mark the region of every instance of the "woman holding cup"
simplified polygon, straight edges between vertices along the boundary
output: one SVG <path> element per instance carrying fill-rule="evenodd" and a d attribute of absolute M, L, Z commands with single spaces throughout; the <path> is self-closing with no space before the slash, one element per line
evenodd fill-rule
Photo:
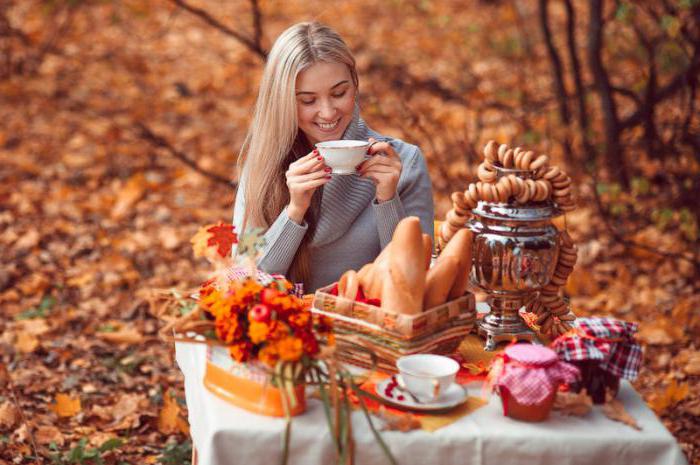
<path fill-rule="evenodd" d="M 328 27 L 315 22 L 296 24 L 282 33 L 273 45 L 266 64 L 252 121 L 238 163 L 240 180 L 235 202 L 233 222 L 238 232 L 250 227 L 264 227 L 266 244 L 257 264 L 265 272 L 284 274 L 294 281 L 304 283 L 307 293 L 336 281 L 347 269 L 357 269 L 372 261 L 389 242 L 397 223 L 406 216 L 419 216 L 423 232 L 433 237 L 433 217 L 432 188 L 425 161 L 419 148 L 400 140 L 383 136 L 370 129 L 359 115 L 357 73 L 353 56 L 340 36 Z M 334 140 L 367 141 L 367 157 L 356 168 L 356 176 L 334 175 L 315 144 Z"/>

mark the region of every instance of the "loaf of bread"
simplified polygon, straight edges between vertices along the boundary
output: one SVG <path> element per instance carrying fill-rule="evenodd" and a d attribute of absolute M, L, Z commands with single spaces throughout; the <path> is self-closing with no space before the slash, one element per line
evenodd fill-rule
<path fill-rule="evenodd" d="M 432 255 L 433 248 L 432 239 L 430 235 L 424 233 L 422 235 L 424 248 L 425 258 L 425 268 L 427 271 L 430 267 Z"/>
<path fill-rule="evenodd" d="M 437 260 L 437 264 L 449 257 L 455 258 L 458 262 L 455 278 L 448 295 L 448 301 L 463 296 L 467 288 L 472 262 L 472 242 L 473 234 L 469 229 L 463 228 L 458 231 L 446 245 Z"/>
<path fill-rule="evenodd" d="M 347 299 L 354 300 L 357 296 L 359 284 L 357 273 L 353 270 L 347 270 L 341 277 L 338 282 L 338 295 Z"/>
<path fill-rule="evenodd" d="M 389 310 L 407 314 L 419 314 L 422 310 L 426 276 L 424 240 L 418 217 L 412 216 L 401 220 L 394 231 L 388 256 L 388 275 L 382 276 L 381 307 Z"/>
<path fill-rule="evenodd" d="M 448 256 L 436 263 L 427 273 L 425 294 L 423 302 L 423 309 L 427 310 L 446 302 L 450 291 L 454 282 L 459 264 L 458 260 L 452 256 Z"/>

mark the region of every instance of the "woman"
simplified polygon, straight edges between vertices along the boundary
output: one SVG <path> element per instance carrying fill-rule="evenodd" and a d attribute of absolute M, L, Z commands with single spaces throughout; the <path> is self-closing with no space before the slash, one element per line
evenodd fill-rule
<path fill-rule="evenodd" d="M 359 115 L 358 96 L 358 79 L 354 59 L 341 37 L 329 27 L 314 22 L 297 24 L 283 32 L 273 45 L 264 71 L 252 123 L 243 146 L 238 168 L 241 175 L 235 202 L 233 222 L 238 232 L 250 227 L 264 227 L 266 244 L 257 264 L 263 271 L 287 275 L 294 282 L 303 282 L 308 293 L 336 281 L 345 270 L 358 268 L 372 261 L 389 242 L 397 223 L 406 216 L 419 216 L 424 231 L 433 237 L 432 187 L 424 158 L 418 147 L 399 140 L 382 136 L 368 128 Z M 371 157 L 358 166 L 358 175 L 332 176 L 314 146 L 317 142 L 337 139 L 376 140 L 369 150 Z"/>

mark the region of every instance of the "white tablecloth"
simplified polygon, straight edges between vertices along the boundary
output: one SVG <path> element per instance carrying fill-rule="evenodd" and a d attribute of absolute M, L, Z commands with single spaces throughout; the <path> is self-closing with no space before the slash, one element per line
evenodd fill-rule
<path fill-rule="evenodd" d="M 629 412 L 644 429 L 637 431 L 623 424 L 607 419 L 597 407 L 586 418 L 567 417 L 554 412 L 546 422 L 533 424 L 515 421 L 503 416 L 499 399 L 493 395 L 489 404 L 451 424 L 432 433 L 416 430 L 406 433 L 394 431 L 382 432 L 383 436 L 400 465 L 451 464 L 534 464 L 571 465 L 575 464 L 680 465 L 688 463 L 675 440 L 629 384 L 624 381 L 618 396 Z M 192 438 L 197 451 L 200 465 L 270 464 L 279 463 L 284 420 L 257 415 L 231 405 L 210 393 L 203 385 L 206 346 L 199 344 L 177 343 L 176 359 L 185 376 L 185 387 Z M 293 419 L 289 464 L 334 464 L 335 456 L 321 403 L 311 398 L 306 413 Z M 356 444 L 356 464 L 363 465 L 388 463 L 374 439 L 361 411 L 353 414 L 353 428 Z M 475 396 L 481 391 L 477 384 L 471 391 Z"/>

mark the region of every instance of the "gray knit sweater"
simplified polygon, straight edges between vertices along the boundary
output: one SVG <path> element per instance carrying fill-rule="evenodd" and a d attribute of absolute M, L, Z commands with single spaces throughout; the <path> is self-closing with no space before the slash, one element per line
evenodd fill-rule
<path fill-rule="evenodd" d="M 360 268 L 373 260 L 390 241 L 396 226 L 401 219 L 408 216 L 419 216 L 423 231 L 433 237 L 433 226 L 434 214 L 431 183 L 424 158 L 419 148 L 403 141 L 382 136 L 368 128 L 357 112 L 344 135 L 343 139 L 366 140 L 370 137 L 390 142 L 402 161 L 402 171 L 394 199 L 378 204 L 375 199 L 376 190 L 373 181 L 354 175 L 335 176 L 324 187 L 316 231 L 310 243 L 311 274 L 307 294 L 334 282 L 347 270 Z M 307 224 L 300 225 L 289 219 L 285 207 L 265 234 L 266 244 L 258 261 L 259 268 L 269 273 L 286 274 L 297 250 L 308 228 Z M 239 232 L 243 222 L 244 210 L 245 171 L 240 180 L 235 200 L 233 223 Z"/>

